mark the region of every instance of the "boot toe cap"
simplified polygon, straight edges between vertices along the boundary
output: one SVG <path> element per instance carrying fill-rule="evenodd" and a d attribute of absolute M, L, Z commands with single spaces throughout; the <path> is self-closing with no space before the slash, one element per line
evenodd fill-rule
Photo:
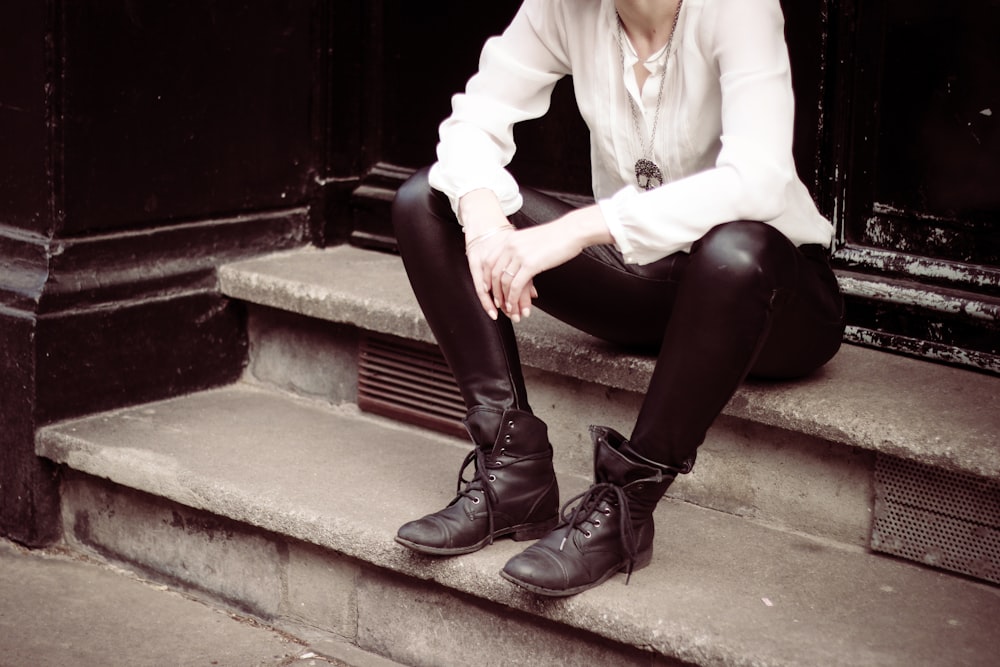
<path fill-rule="evenodd" d="M 460 511 L 454 511 L 450 514 L 446 510 L 405 524 L 398 529 L 396 538 L 397 542 L 413 550 L 430 555 L 459 555 L 476 551 L 490 542 L 490 535 L 485 521 L 472 521 Z"/>
<path fill-rule="evenodd" d="M 435 521 L 433 516 L 429 516 L 406 523 L 398 529 L 396 540 L 408 546 L 417 546 L 443 549 L 451 546 L 450 532 L 441 522 Z"/>
<path fill-rule="evenodd" d="M 557 558 L 546 549 L 538 546 L 533 546 L 509 560 L 502 570 L 502 574 L 508 579 L 531 590 L 540 591 L 562 591 L 569 587 L 568 574 L 561 559 Z"/>

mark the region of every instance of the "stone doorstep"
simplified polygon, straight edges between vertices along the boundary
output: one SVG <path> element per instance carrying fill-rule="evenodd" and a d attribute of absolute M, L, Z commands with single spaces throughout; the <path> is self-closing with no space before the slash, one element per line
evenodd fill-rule
<path fill-rule="evenodd" d="M 435 637 L 445 642 L 428 648 L 463 657 L 482 650 L 503 650 L 504 642 L 548 641 L 523 634 L 533 624 L 502 626 L 513 635 L 496 632 L 497 648 L 483 646 L 484 634 L 462 624 L 507 621 L 507 608 L 552 622 L 545 627 L 584 630 L 614 642 L 699 665 L 987 665 L 996 658 L 999 589 L 819 539 L 771 529 L 750 521 L 676 501 L 660 503 L 654 561 L 626 586 L 622 575 L 585 594 L 561 600 L 538 599 L 501 579 L 496 571 L 524 545 L 503 540 L 478 553 L 458 558 L 425 558 L 399 546 L 391 539 L 400 523 L 449 501 L 454 482 L 454 460 L 464 449 L 455 440 L 363 414 L 346 405 L 337 409 L 240 383 L 230 387 L 55 424 L 38 431 L 37 452 L 76 471 L 307 545 L 285 552 L 264 539 L 250 538 L 263 562 L 244 559 L 270 591 L 246 603 L 278 610 L 297 608 L 298 599 L 280 600 L 282 592 L 310 591 L 303 603 L 316 604 L 315 587 L 331 584 L 331 596 L 347 583 L 345 626 L 329 629 L 349 636 L 355 627 L 366 649 L 376 648 L 397 660 L 420 662 L 422 649 L 400 635 Z M 216 544 L 239 531 L 165 509 L 163 520 L 140 522 L 121 531 L 119 546 L 153 569 L 175 567 L 180 560 L 196 586 L 213 591 L 229 569 L 219 560 L 242 552 L 242 545 Z M 326 581 L 318 564 L 300 579 L 271 570 L 301 558 L 301 547 L 312 560 L 347 557 L 396 575 L 337 576 L 340 583 Z M 170 527 L 213 544 L 214 552 L 164 555 L 146 533 Z M 95 534 L 103 521 L 123 520 L 128 511 L 78 505 L 70 514 L 69 534 Z M 560 476 L 564 499 L 586 486 L 587 479 Z M 402 606 L 395 622 L 380 624 L 378 614 Z M 240 579 L 226 592 L 231 600 L 249 583 Z M 431 581 L 445 588 L 427 589 L 420 581 Z M 272 579 L 290 576 L 288 586 Z"/>
<path fill-rule="evenodd" d="M 766 522 L 780 527 L 859 546 L 868 546 L 871 530 L 874 453 L 725 415 L 714 422 L 699 450 L 698 464 L 691 474 L 681 476 L 669 489 L 670 496 L 705 507 Z M 359 331 L 355 328 L 248 303 L 250 357 L 245 379 L 291 394 L 336 405 L 358 402 Z M 641 394 L 607 387 L 528 367 L 524 371 L 534 412 L 547 424 L 557 472 L 589 477 L 593 474 L 593 446 L 585 426 L 596 422 L 628 433 L 641 404 Z M 462 434 L 461 439 L 465 447 L 469 439 Z"/>
<path fill-rule="evenodd" d="M 883 453 L 954 471 L 997 479 L 1000 473 L 1000 378 L 846 344 L 831 363 L 809 378 L 783 383 L 745 382 L 724 410 L 726 415 L 870 451 Z M 250 303 L 419 341 L 433 342 L 433 337 L 415 301 L 398 256 L 345 246 L 323 250 L 308 248 L 230 264 L 219 269 L 220 288 L 226 295 Z M 653 366 L 652 358 L 627 354 L 609 344 L 572 329 L 539 311 L 517 326 L 522 362 L 528 367 L 599 385 L 641 393 L 647 385 Z"/>

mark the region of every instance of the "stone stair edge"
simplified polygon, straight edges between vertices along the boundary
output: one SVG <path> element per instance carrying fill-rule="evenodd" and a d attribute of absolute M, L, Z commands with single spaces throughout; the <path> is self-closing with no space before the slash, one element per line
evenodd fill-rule
<path fill-rule="evenodd" d="M 411 436 L 450 445 L 452 439 L 361 412 L 349 405 L 334 406 L 289 395 L 279 395 L 267 388 L 243 381 L 229 386 L 60 422 L 41 428 L 36 435 L 36 454 L 79 472 L 281 536 L 335 552 L 372 566 L 421 580 L 430 581 L 487 602 L 509 607 L 602 636 L 607 639 L 684 660 L 697 659 L 700 664 L 736 665 L 745 664 L 737 649 L 711 643 L 704 635 L 691 639 L 681 632 L 673 634 L 648 625 L 641 612 L 629 613 L 619 610 L 609 618 L 606 598 L 600 588 L 588 595 L 556 601 L 535 598 L 501 579 L 497 574 L 505 561 L 525 545 L 502 539 L 490 549 L 457 558 L 427 558 L 396 545 L 389 534 L 362 521 L 338 517 L 334 512 L 323 517 L 241 485 L 223 482 L 213 475 L 199 475 L 174 457 L 156 452 L 156 447 L 108 447 L 92 437 L 74 435 L 75 425 L 102 421 L 106 424 L 141 419 L 141 415 L 173 403 L 195 401 L 234 392 L 285 402 L 330 413 L 338 418 L 364 421 Z M 586 487 L 587 481 L 580 478 L 563 495 L 567 497 Z M 756 659 L 747 664 L 784 664 Z M 455 460 L 443 461 L 451 471 Z M 774 531 L 762 523 L 760 530 Z M 666 499 L 681 506 L 687 503 Z"/>
<path fill-rule="evenodd" d="M 835 359 L 812 377 L 789 382 L 747 381 L 724 409 L 724 414 L 957 472 L 1000 479 L 1000 379 L 994 376 L 853 345 L 845 344 Z M 220 290 L 229 297 L 253 304 L 432 344 L 434 339 L 411 292 L 398 256 L 349 246 L 322 249 L 308 247 L 220 266 Z M 524 365 L 571 378 L 642 393 L 654 366 L 651 358 L 622 352 L 610 344 L 575 331 L 543 313 L 537 313 L 518 326 L 519 345 Z"/>
<path fill-rule="evenodd" d="M 261 489 L 261 470 L 273 470 L 273 463 L 233 445 L 248 462 L 240 484 L 214 462 L 210 448 L 188 442 L 205 436 L 204 446 L 218 438 L 193 434 L 191 413 L 221 401 L 217 414 L 233 413 L 232 405 L 243 404 L 247 414 L 230 414 L 231 424 L 238 424 L 269 402 L 273 414 L 288 414 L 286 423 L 303 424 L 302 416 L 312 414 L 329 426 L 330 420 L 350 421 L 364 428 L 377 428 L 385 439 L 405 438 L 407 443 L 442 447 L 440 461 L 424 462 L 434 468 L 447 467 L 445 495 L 450 497 L 454 462 L 459 447 L 452 439 L 361 413 L 349 406 L 333 408 L 240 382 L 233 386 L 54 424 L 38 431 L 37 453 L 85 473 L 287 537 L 335 551 L 378 568 L 438 584 L 482 600 L 600 635 L 613 641 L 704 665 L 773 665 L 804 664 L 787 653 L 816 651 L 813 664 L 826 664 L 828 646 L 816 648 L 798 638 L 785 647 L 769 639 L 756 645 L 754 629 L 730 638 L 723 622 L 704 629 L 695 622 L 699 616 L 670 606 L 661 609 L 657 595 L 643 589 L 656 585 L 654 568 L 645 571 L 643 588 L 625 587 L 617 580 L 585 594 L 562 600 L 538 599 L 515 588 L 496 575 L 506 560 L 525 545 L 504 540 L 479 553 L 453 559 L 428 558 L 399 547 L 390 539 L 399 517 L 381 522 L 341 516 L 336 509 L 300 503 L 303 497 L 288 487 Z M 875 569 L 911 572 L 922 581 L 952 581 L 951 586 L 977 586 L 963 580 L 811 537 L 778 531 L 764 525 L 671 500 L 668 511 L 704 515 L 729 527 L 716 533 L 725 535 L 740 525 L 741 536 L 732 538 L 740 544 L 782 539 L 792 554 L 833 553 L 835 558 L 872 558 Z M 762 590 L 782 594 L 770 587 L 787 580 L 786 573 L 763 574 Z M 586 480 L 563 480 L 566 499 L 585 486 Z M 305 448 L 288 460 L 314 460 L 315 451 Z M 135 437 L 158 431 L 166 443 L 149 442 L 155 438 Z M 870 569 L 859 561 L 853 568 L 840 568 L 850 578 L 858 567 Z M 247 425 L 248 438 L 259 439 L 264 435 Z M 739 549 L 731 549 L 731 556 L 745 566 Z M 656 605 L 657 614 L 650 618 L 645 605 Z M 380 515 L 377 505 L 361 516 Z M 303 480 L 295 471 L 289 471 L 296 484 Z M 1000 604 L 987 590 L 988 604 Z M 315 439 L 317 430 L 310 430 L 304 438 Z M 187 466 L 184 456 L 199 458 Z M 843 664 L 857 664 L 847 657 Z"/>

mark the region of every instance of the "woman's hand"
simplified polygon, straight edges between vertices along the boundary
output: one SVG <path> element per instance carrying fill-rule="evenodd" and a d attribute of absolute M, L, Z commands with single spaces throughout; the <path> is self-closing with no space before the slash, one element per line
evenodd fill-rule
<path fill-rule="evenodd" d="M 496 196 L 490 189 L 478 189 L 470 192 L 460 198 L 458 206 L 458 215 L 465 232 L 467 258 L 476 293 L 485 312 L 494 320 L 498 317 L 498 310 L 502 305 L 501 297 L 492 295 L 492 286 L 491 273 L 499 253 L 504 246 L 504 238 L 515 230 L 504 213 Z"/>
<path fill-rule="evenodd" d="M 499 256 L 506 244 L 506 238 L 513 233 L 515 228 L 504 217 L 504 222 L 484 232 L 477 234 L 466 233 L 467 244 L 466 251 L 469 267 L 476 293 L 483 308 L 492 319 L 498 319 L 498 310 L 503 304 L 500 293 L 492 291 L 493 285 L 491 277 L 493 269 Z"/>
<path fill-rule="evenodd" d="M 576 256 L 584 247 L 571 235 L 566 233 L 559 223 L 561 219 L 537 226 L 510 232 L 504 235 L 500 247 L 496 247 L 489 262 L 489 273 L 483 277 L 489 282 L 495 304 L 515 323 L 530 315 L 531 302 L 537 295 L 533 283 L 534 277 L 545 270 L 559 265 Z"/>
<path fill-rule="evenodd" d="M 530 315 L 531 300 L 538 297 L 532 279 L 540 273 L 572 259 L 589 245 L 612 242 L 612 238 L 599 208 L 595 205 L 576 210 L 551 222 L 517 231 L 504 215 L 494 194 L 487 190 L 476 190 L 464 196 L 459 203 L 459 214 L 466 231 L 468 261 L 476 292 L 485 311 L 495 320 L 500 309 L 515 322 Z"/>

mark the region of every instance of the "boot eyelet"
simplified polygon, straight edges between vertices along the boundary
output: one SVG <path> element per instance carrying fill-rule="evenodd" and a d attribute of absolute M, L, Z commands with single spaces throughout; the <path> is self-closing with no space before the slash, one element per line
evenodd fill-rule
<path fill-rule="evenodd" d="M 504 442 L 508 444 L 512 441 L 512 438 L 510 434 L 506 434 L 504 438 Z"/>
<path fill-rule="evenodd" d="M 596 519 L 593 521 L 593 525 L 596 527 L 594 528 L 599 527 L 601 526 L 601 522 L 600 519 Z"/>
<path fill-rule="evenodd" d="M 606 516 L 611 516 L 612 510 L 611 512 L 611 508 L 606 508 L 601 512 Z"/>
<path fill-rule="evenodd" d="M 503 448 L 502 447 L 499 451 L 498 457 L 503 456 L 504 456 L 505 453 L 505 449 Z"/>
<path fill-rule="evenodd" d="M 472 499 L 473 504 L 474 504 L 478 505 L 480 502 L 480 498 L 475 496 L 473 496 Z"/>
<path fill-rule="evenodd" d="M 515 424 L 514 420 L 508 420 L 507 425 L 509 426 L 507 427 L 513 428 Z"/>
<path fill-rule="evenodd" d="M 589 531 L 584 531 L 584 535 L 586 539 L 590 539 L 592 537 L 592 533 Z"/>
<path fill-rule="evenodd" d="M 495 475 L 491 474 L 488 476 L 488 480 L 491 482 L 495 482 L 497 478 L 496 477 Z"/>

